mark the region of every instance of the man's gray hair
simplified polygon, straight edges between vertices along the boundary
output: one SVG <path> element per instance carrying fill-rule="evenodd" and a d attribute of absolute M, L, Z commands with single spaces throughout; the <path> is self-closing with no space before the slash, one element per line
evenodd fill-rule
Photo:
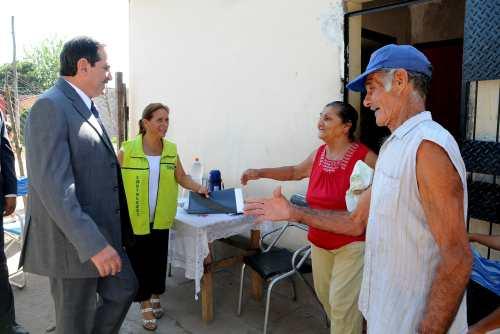
<path fill-rule="evenodd" d="M 415 89 L 423 99 L 425 99 L 429 92 L 431 80 L 432 79 L 428 76 L 419 72 L 409 71 L 407 71 L 409 79 L 409 80 L 413 85 Z"/>
<path fill-rule="evenodd" d="M 412 83 L 415 90 L 420 96 L 421 98 L 425 99 L 428 94 L 430 87 L 431 78 L 424 74 L 417 72 L 406 70 L 408 74 L 408 80 Z M 384 88 L 386 91 L 390 91 L 392 87 L 392 83 L 396 69 L 384 69 L 380 71 L 386 74 L 383 79 Z"/>
<path fill-rule="evenodd" d="M 388 92 L 392 89 L 392 83 L 394 78 L 394 74 L 396 70 L 397 69 L 384 69 L 380 71 L 383 72 L 385 74 L 383 78 L 383 83 L 385 91 Z"/>

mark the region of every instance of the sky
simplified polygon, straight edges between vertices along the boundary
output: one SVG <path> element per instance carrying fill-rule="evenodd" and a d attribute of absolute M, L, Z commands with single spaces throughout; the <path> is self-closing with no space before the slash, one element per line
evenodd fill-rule
<path fill-rule="evenodd" d="M 18 61 L 23 58 L 24 50 L 36 45 L 44 39 L 57 37 L 66 40 L 79 35 L 87 35 L 105 44 L 112 73 L 119 71 L 124 72 L 124 81 L 128 83 L 129 60 L 128 41 L 128 0 L 87 0 L 83 1 L 69 0 L 0 0 L 0 64 L 12 62 L 13 53 L 12 44 L 11 15 L 15 17 L 16 52 Z"/>

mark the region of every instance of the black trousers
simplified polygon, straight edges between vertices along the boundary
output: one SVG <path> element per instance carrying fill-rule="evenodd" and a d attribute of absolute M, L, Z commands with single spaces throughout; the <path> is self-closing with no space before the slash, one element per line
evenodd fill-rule
<path fill-rule="evenodd" d="M 499 307 L 500 307 L 500 296 L 497 296 L 496 294 L 477 283 L 471 280 L 470 279 L 467 289 L 467 318 L 469 326 L 473 325 L 491 313 Z"/>
<path fill-rule="evenodd" d="M 127 248 L 127 252 L 133 268 L 139 283 L 139 288 L 134 301 L 140 302 L 149 300 L 153 294 L 159 295 L 165 293 L 165 286 L 168 248 L 169 230 L 159 230 L 151 229 L 151 233 L 147 235 L 135 235 L 135 244 L 131 247 Z"/>
<path fill-rule="evenodd" d="M 8 275 L 8 269 L 6 261 L 6 256 L 4 252 L 4 239 L 3 218 L 0 214 L 0 234 L 1 232 L 0 241 L 0 333 L 9 333 L 8 329 L 14 324 L 15 319 L 14 302 L 12 290 L 9 282 Z"/>

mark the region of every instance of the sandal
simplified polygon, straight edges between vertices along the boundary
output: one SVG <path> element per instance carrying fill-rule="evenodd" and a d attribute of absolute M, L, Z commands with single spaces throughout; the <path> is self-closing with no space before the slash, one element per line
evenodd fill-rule
<path fill-rule="evenodd" d="M 141 309 L 141 313 L 143 314 L 142 324 L 143 322 L 143 328 L 150 331 L 154 331 L 157 329 L 156 318 L 150 319 L 145 319 L 144 316 L 145 313 L 152 312 L 154 316 L 153 309 L 154 308 L 148 307 L 146 308 Z"/>
<path fill-rule="evenodd" d="M 162 306 L 160 304 L 160 299 L 158 298 L 151 298 L 150 301 L 151 302 L 153 306 L 152 311 L 156 319 L 160 319 L 164 314 L 164 310 Z M 155 307 L 155 305 L 158 305 L 158 307 Z"/>

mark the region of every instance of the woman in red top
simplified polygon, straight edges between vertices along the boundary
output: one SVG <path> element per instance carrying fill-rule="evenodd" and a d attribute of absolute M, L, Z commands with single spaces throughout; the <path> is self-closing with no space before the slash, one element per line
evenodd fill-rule
<path fill-rule="evenodd" d="M 306 198 L 309 206 L 314 209 L 338 210 L 346 210 L 345 195 L 350 185 L 350 176 L 356 161 L 362 160 L 374 169 L 377 156 L 364 145 L 353 140 L 358 117 L 356 110 L 351 105 L 338 101 L 327 104 L 321 113 L 318 123 L 319 138 L 326 143 L 309 155 L 307 159 L 297 165 L 274 168 L 252 169 L 246 170 L 241 177 L 241 182 L 244 186 L 249 180 L 256 180 L 260 178 L 268 178 L 283 181 L 310 178 Z M 315 290 L 331 321 L 331 333 L 357 334 L 362 332 L 362 316 L 357 307 L 357 303 L 362 277 L 364 242 L 364 235 L 354 237 L 337 234 L 309 226 L 308 238 L 312 245 L 312 263 Z"/>

